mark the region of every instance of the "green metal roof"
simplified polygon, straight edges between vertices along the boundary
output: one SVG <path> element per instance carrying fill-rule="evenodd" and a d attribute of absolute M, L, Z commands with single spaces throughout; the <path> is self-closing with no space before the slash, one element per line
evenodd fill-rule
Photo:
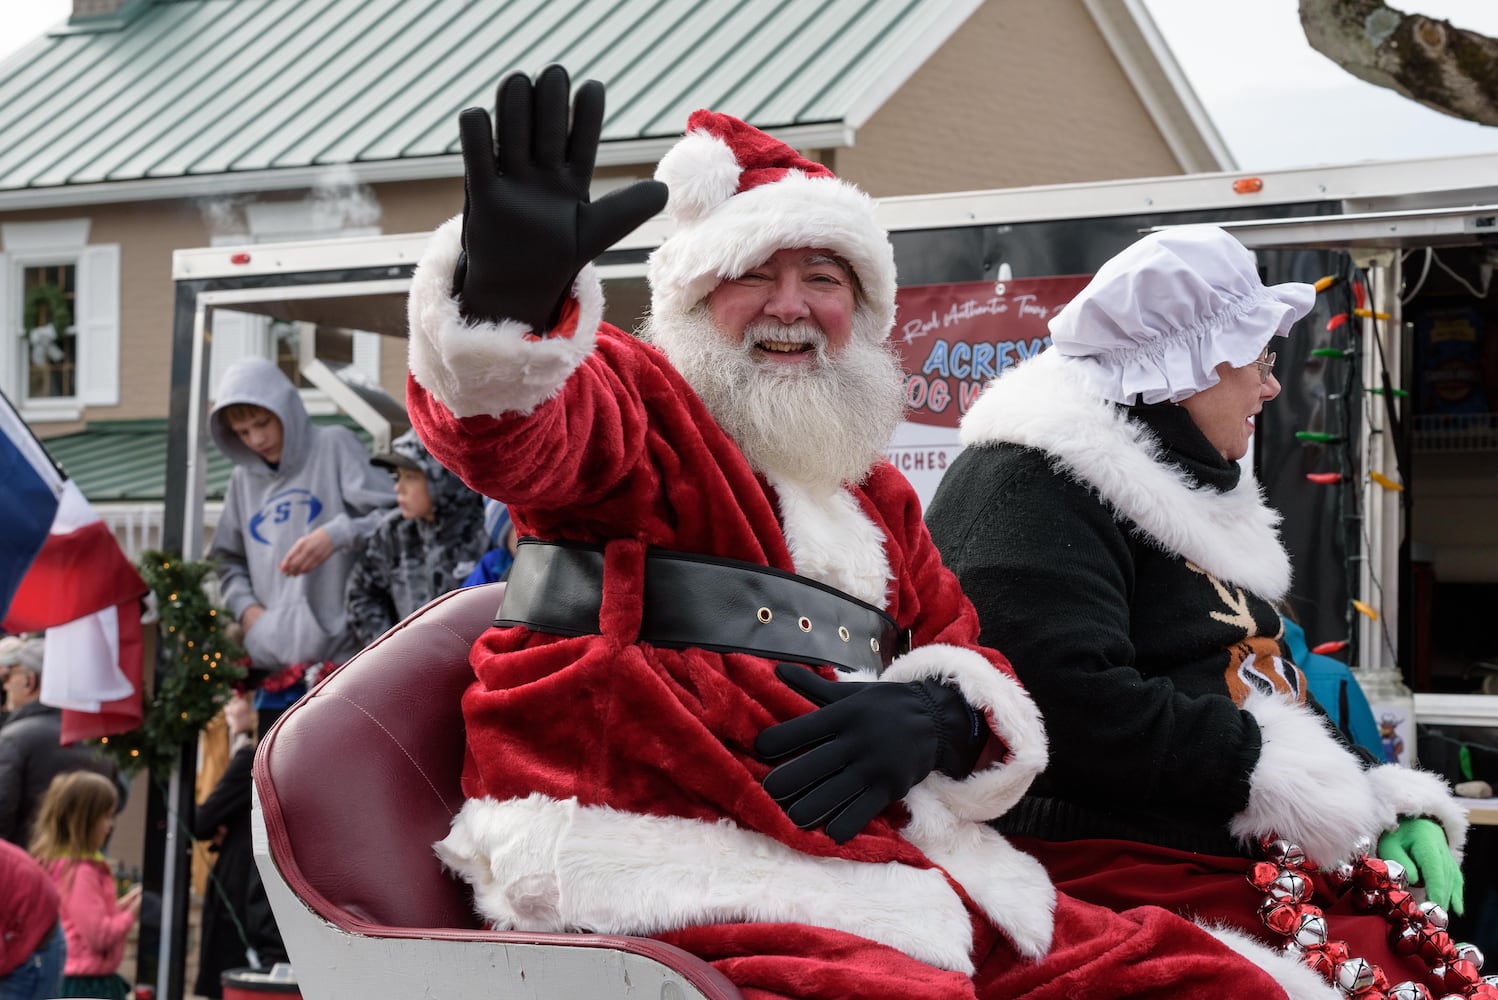
<path fill-rule="evenodd" d="M 356 0 L 131 0 L 116 17 L 70 21 L 0 62 L 0 192 L 451 156 L 459 151 L 455 115 L 467 105 L 492 106 L 495 83 L 509 71 L 562 63 L 577 79 L 598 78 L 610 89 L 601 163 L 610 144 L 678 136 L 691 110 L 706 106 L 775 130 L 828 122 L 857 128 L 979 4 L 977 0 Z"/>
<path fill-rule="evenodd" d="M 168 426 L 165 418 L 91 422 L 83 431 L 42 440 L 43 446 L 90 501 L 97 503 L 140 503 L 163 502 L 165 491 Z M 210 442 L 207 447 L 205 500 L 222 501 L 232 465 Z M 367 448 L 372 444 L 370 435 L 344 415 L 312 417 L 314 424 L 336 423 L 353 429 Z"/>

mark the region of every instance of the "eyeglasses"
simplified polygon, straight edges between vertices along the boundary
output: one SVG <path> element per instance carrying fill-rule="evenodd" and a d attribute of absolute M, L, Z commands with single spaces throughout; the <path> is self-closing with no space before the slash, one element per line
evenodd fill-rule
<path fill-rule="evenodd" d="M 1276 353 L 1264 351 L 1261 356 L 1252 363 L 1258 366 L 1261 384 L 1266 385 L 1272 372 L 1276 359 Z"/>

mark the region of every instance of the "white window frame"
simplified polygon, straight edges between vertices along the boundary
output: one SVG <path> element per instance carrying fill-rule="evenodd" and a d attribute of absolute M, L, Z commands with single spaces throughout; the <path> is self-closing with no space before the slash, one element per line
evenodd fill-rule
<path fill-rule="evenodd" d="M 6 346 L 0 352 L 0 385 L 16 404 L 24 421 L 40 423 L 80 420 L 87 406 L 111 406 L 119 404 L 120 306 L 120 249 L 118 244 L 89 244 L 90 218 L 28 223 L 6 223 L 0 226 L 0 337 Z M 21 329 L 24 277 L 27 267 L 73 266 L 75 270 L 74 322 L 77 365 L 74 396 L 30 399 L 25 392 L 29 367 Z"/>

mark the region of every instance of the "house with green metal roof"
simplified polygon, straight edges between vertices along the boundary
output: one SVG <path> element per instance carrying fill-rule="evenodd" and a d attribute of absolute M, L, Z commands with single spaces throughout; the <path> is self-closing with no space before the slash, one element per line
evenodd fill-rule
<path fill-rule="evenodd" d="M 462 207 L 457 118 L 462 107 L 489 105 L 504 74 L 558 63 L 607 85 L 608 107 L 595 185 L 600 191 L 647 176 L 699 106 L 731 113 L 771 132 L 878 197 L 1226 170 L 1232 161 L 1139 0 L 377 0 L 74 0 L 72 15 L 0 63 L 0 387 L 108 519 L 145 520 L 162 495 L 173 317 L 172 253 L 182 248 L 426 232 Z M 211 334 L 212 376 L 247 352 L 272 357 L 301 380 L 309 411 L 337 418 L 336 400 L 302 373 L 312 357 L 359 373 L 397 402 L 403 395 L 406 351 L 398 331 L 375 332 L 353 315 L 312 323 L 219 310 Z M 209 498 L 224 470 L 209 463 Z"/>

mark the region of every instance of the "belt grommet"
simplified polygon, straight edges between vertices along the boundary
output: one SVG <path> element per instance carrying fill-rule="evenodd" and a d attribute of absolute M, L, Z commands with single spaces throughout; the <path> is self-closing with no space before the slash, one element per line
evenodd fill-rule
<path fill-rule="evenodd" d="M 871 650 L 877 654 L 880 650 L 880 644 L 877 637 L 871 637 L 870 642 Z"/>
<path fill-rule="evenodd" d="M 767 607 L 760 607 L 757 612 L 757 617 L 760 622 L 766 624 L 770 623 L 773 617 L 772 611 Z"/>
<path fill-rule="evenodd" d="M 838 631 L 839 638 L 845 643 L 850 641 L 850 634 L 848 629 L 844 626 L 839 626 Z"/>
<path fill-rule="evenodd" d="M 812 629 L 812 623 L 809 618 L 805 616 L 801 616 L 798 620 L 798 627 L 804 632 L 810 632 Z"/>

